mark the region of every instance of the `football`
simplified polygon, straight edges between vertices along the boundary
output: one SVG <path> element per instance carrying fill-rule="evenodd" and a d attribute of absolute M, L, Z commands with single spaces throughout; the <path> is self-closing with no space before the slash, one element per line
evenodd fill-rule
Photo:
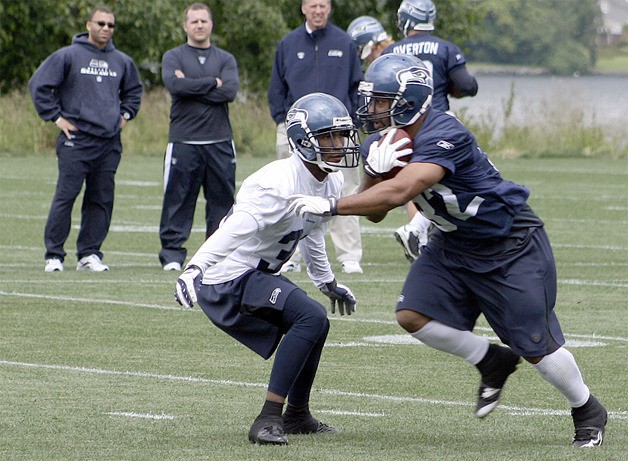
<path fill-rule="evenodd" d="M 392 144 L 402 139 L 410 139 L 410 142 L 400 149 L 412 149 L 414 145 L 413 139 L 406 131 L 401 128 L 398 128 L 392 140 L 391 144 Z M 384 180 L 394 178 L 403 167 L 395 167 L 388 172 L 381 175 Z M 404 161 L 408 161 L 411 157 L 411 155 L 406 155 L 399 158 L 399 160 Z"/>

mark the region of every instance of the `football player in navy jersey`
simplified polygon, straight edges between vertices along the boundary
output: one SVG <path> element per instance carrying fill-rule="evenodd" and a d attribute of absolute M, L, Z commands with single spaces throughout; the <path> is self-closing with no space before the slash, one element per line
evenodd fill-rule
<path fill-rule="evenodd" d="M 571 353 L 563 347 L 565 341 L 554 309 L 557 286 L 555 263 L 543 222 L 527 204 L 529 189 L 503 178 L 478 145 L 474 137 L 455 117 L 431 107 L 433 90 L 431 74 L 421 60 L 410 55 L 388 54 L 377 58 L 368 69 L 359 90 L 366 104 L 357 111 L 366 132 L 372 133 L 361 147 L 368 174 L 358 194 L 340 199 L 296 196 L 292 198 L 290 208 L 300 214 L 337 215 L 362 215 L 375 222 L 382 220 L 390 210 L 411 201 L 437 227 L 420 257 L 413 263 L 397 302 L 396 313 L 398 323 L 413 337 L 434 348 L 460 357 L 478 368 L 481 376 L 476 412 L 477 417 L 484 417 L 496 407 L 506 380 L 515 370 L 522 357 L 534 367 L 542 377 L 562 393 L 570 406 L 575 428 L 574 447 L 593 447 L 601 445 L 607 418 L 607 411 L 590 392 Z M 507 347 L 489 343 L 486 338 L 471 333 L 481 313 Z M 398 159 L 409 151 L 404 146 L 409 140 L 392 141 L 396 127 L 403 127 L 414 138 L 412 156 L 407 163 Z M 379 176 L 398 166 L 404 166 L 393 178 L 384 180 Z"/>
<path fill-rule="evenodd" d="M 196 302 L 214 324 L 265 359 L 276 352 L 264 406 L 249 431 L 249 441 L 261 444 L 287 444 L 287 434 L 336 433 L 336 429 L 315 419 L 309 411 L 309 397 L 329 327 L 326 309 L 287 278 L 279 274 L 281 267 L 291 257 L 298 245 L 312 281 L 330 300 L 333 314 L 337 303 L 341 315 L 355 311 L 356 300 L 349 288 L 337 283 L 325 251 L 325 226 L 330 218 L 306 214 L 302 217 L 288 211 L 288 197 L 297 194 L 339 197 L 344 179 L 339 168 L 356 168 L 359 163 L 357 131 L 344 104 L 333 96 L 314 92 L 297 100 L 287 114 L 285 121 L 292 157 L 270 163 L 246 179 L 239 190 L 233 207 L 214 234 L 209 237 L 188 263 L 176 286 L 175 298 L 178 303 L 190 308 Z M 283 405 L 287 397 L 288 405 L 282 418 Z"/>
<path fill-rule="evenodd" d="M 478 90 L 477 80 L 467 71 L 465 56 L 458 46 L 433 34 L 437 12 L 436 7 L 431 0 L 403 0 L 400 5 L 397 14 L 397 26 L 404 38 L 383 50 L 381 54 L 396 53 L 413 55 L 422 60 L 429 69 L 433 80 L 433 91 L 432 107 L 444 111 L 450 110 L 448 96 L 459 98 L 476 95 Z M 394 236 L 402 246 L 406 257 L 410 262 L 417 258 L 422 248 L 427 242 L 429 234 L 433 228 L 430 224 L 410 202 L 407 206 L 407 214 L 410 221 L 396 230 Z"/>

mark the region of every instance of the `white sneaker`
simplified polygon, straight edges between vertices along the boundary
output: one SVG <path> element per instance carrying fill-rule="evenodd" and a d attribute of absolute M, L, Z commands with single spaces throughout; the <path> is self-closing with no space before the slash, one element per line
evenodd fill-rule
<path fill-rule="evenodd" d="M 101 259 L 97 255 L 93 254 L 92 255 L 86 256 L 80 259 L 77 265 L 77 271 L 86 271 L 101 272 L 108 271 L 109 267 L 102 263 Z"/>
<path fill-rule="evenodd" d="M 163 266 L 163 270 L 166 271 L 181 271 L 182 269 L 182 267 L 180 263 L 176 262 L 170 262 Z"/>
<path fill-rule="evenodd" d="M 51 258 L 46 260 L 45 267 L 45 272 L 49 272 L 62 271 L 64 270 L 63 264 L 61 260 L 56 258 Z"/>
<path fill-rule="evenodd" d="M 280 272 L 280 273 L 293 272 L 301 272 L 301 264 L 297 262 L 289 261 L 288 261 L 281 267 Z"/>
<path fill-rule="evenodd" d="M 346 261 L 342 262 L 342 271 L 345 273 L 363 273 L 363 270 L 360 265 L 357 261 Z"/>

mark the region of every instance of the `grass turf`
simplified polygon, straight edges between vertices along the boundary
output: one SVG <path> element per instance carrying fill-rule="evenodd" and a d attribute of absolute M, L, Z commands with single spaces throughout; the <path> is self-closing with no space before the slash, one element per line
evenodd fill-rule
<path fill-rule="evenodd" d="M 110 273 L 75 272 L 74 246 L 80 217 L 80 204 L 75 209 L 64 273 L 44 274 L 42 232 L 57 176 L 53 157 L 3 158 L 0 174 L 0 442 L 0 460 L 77 459 L 144 460 L 214 459 L 219 460 L 548 460 L 622 460 L 628 443 L 628 416 L 625 393 L 626 373 L 628 262 L 627 202 L 628 194 L 628 166 L 626 160 L 568 159 L 501 160 L 496 162 L 505 177 L 531 187 L 531 205 L 545 221 L 556 255 L 559 273 L 558 316 L 588 385 L 610 411 L 606 442 L 600 450 L 587 451 L 571 449 L 572 425 L 564 399 L 526 363 L 509 380 L 501 406 L 484 421 L 472 416 L 479 374 L 460 360 L 408 340 L 394 321 L 394 302 L 409 267 L 391 232 L 405 221 L 403 210 L 394 210 L 382 224 L 363 223 L 364 275 L 342 274 L 329 244 L 330 256 L 340 282 L 350 286 L 358 298 L 358 312 L 351 318 L 331 317 L 332 327 L 312 395 L 311 408 L 315 415 L 343 431 L 338 437 L 294 436 L 287 447 L 254 447 L 246 441 L 247 430 L 261 407 L 272 360 L 266 362 L 212 326 L 199 309 L 184 310 L 175 305 L 172 294 L 177 274 L 161 272 L 157 256 L 159 249 L 158 226 L 162 194 L 160 160 L 125 156 L 117 176 L 116 202 L 111 230 L 103 248 Z M 187 246 L 191 255 L 203 241 L 203 206 L 199 206 L 193 234 Z M 239 181 L 269 159 L 241 157 L 238 166 Z M 326 302 L 303 273 L 290 276 L 311 295 Z M 497 340 L 481 318 L 477 332 Z"/>

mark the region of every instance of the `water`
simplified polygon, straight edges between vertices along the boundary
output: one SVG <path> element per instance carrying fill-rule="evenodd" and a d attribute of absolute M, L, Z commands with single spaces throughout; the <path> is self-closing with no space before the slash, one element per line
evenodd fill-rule
<path fill-rule="evenodd" d="M 479 88 L 478 94 L 471 98 L 456 99 L 450 98 L 451 109 L 457 114 L 464 110 L 467 116 L 479 120 L 494 119 L 497 130 L 504 119 L 504 107 L 511 95 L 511 85 L 515 84 L 511 118 L 512 122 L 519 124 L 547 123 L 556 118 L 566 116 L 570 120 L 580 113 L 584 124 L 599 126 L 606 132 L 613 135 L 628 136 L 628 76 L 582 76 L 578 77 L 538 76 L 485 75 L 479 74 L 477 77 Z"/>

